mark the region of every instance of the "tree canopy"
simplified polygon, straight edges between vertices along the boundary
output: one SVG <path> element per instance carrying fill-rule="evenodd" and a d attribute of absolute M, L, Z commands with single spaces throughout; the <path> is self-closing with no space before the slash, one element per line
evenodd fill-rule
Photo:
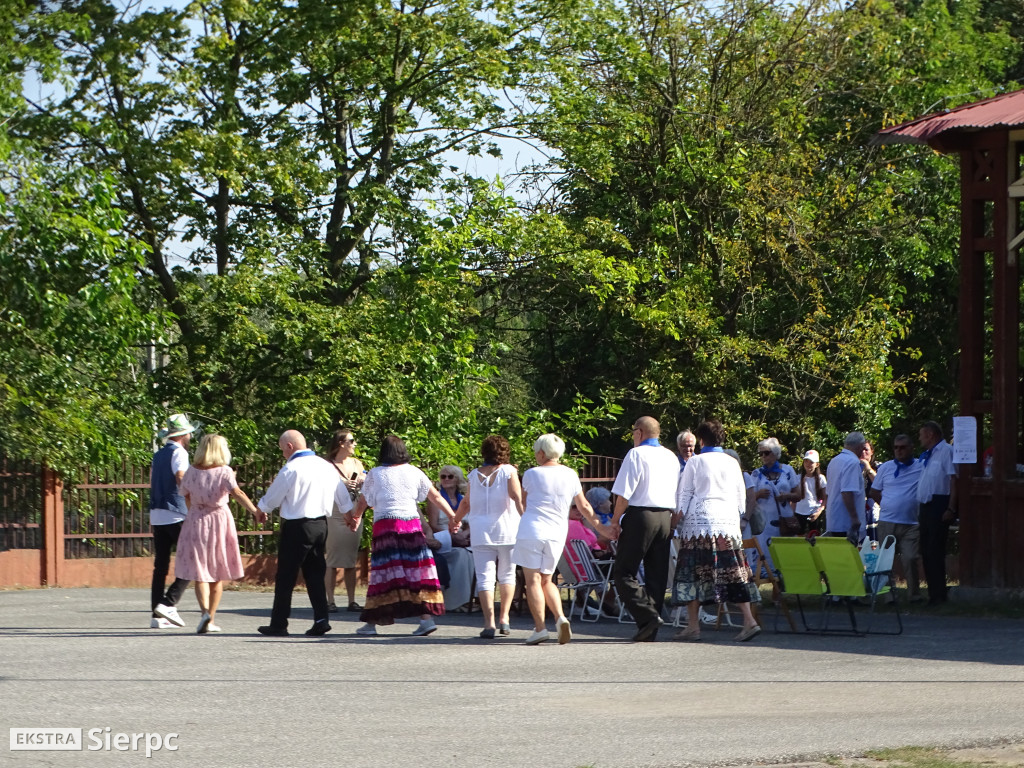
<path fill-rule="evenodd" d="M 708 3 L 691 0 L 353 0 L 342 3 L 224 0 L 165 7 L 110 0 L 67 0 L 43 6 L 19 0 L 2 12 L 0 173 L 5 188 L 0 245 L 6 301 L 0 315 L 0 449 L 65 465 L 122 451 L 144 453 L 160 415 L 185 410 L 226 434 L 237 454 L 262 452 L 285 427 L 301 428 L 319 441 L 340 425 L 360 431 L 363 445 L 394 431 L 424 463 L 470 463 L 488 432 L 506 432 L 522 462 L 540 431 L 561 431 L 573 449 L 621 453 L 624 428 L 639 412 L 656 415 L 670 431 L 718 416 L 747 456 L 755 440 L 773 433 L 792 451 L 838 444 L 838 434 L 857 427 L 872 434 L 953 411 L 956 346 L 948 307 L 956 292 L 957 166 L 951 159 L 918 149 L 868 147 L 868 139 L 883 126 L 1006 90 L 1020 73 L 1022 25 L 1017 6 L 992 0 L 863 0 L 855 2 L 748 0 Z M 483 178 L 466 171 L 465 157 L 492 157 L 495 170 L 513 140 L 530 147 L 531 167 Z"/>

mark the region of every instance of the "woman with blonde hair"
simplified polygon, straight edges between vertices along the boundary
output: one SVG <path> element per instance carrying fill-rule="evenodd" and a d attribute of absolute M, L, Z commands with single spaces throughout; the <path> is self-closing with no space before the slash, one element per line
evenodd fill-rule
<path fill-rule="evenodd" d="M 179 538 L 175 567 L 176 576 L 194 581 L 196 597 L 202 613 L 196 634 L 202 634 L 222 631 L 214 622 L 223 591 L 223 581 L 241 579 L 244 575 L 235 523 L 228 505 L 229 497 L 234 497 L 261 523 L 266 520 L 266 514 L 258 509 L 238 486 L 234 471 L 230 468 L 231 454 L 226 440 L 222 435 L 207 434 L 200 440 L 192 465 L 184 474 L 180 486 L 189 510 Z"/>
<path fill-rule="evenodd" d="M 328 532 L 325 550 L 326 569 L 325 582 L 329 612 L 338 612 L 335 597 L 338 571 L 343 571 L 343 581 L 347 596 L 347 612 L 359 612 L 363 609 L 355 600 L 357 577 L 358 554 L 362 538 L 363 524 L 361 518 L 355 531 L 350 530 L 342 518 L 343 513 L 335 504 L 328 518 Z M 334 465 L 354 504 L 363 484 L 366 471 L 361 461 L 355 455 L 356 438 L 350 429 L 341 429 L 334 433 L 326 451 L 326 458 Z"/>

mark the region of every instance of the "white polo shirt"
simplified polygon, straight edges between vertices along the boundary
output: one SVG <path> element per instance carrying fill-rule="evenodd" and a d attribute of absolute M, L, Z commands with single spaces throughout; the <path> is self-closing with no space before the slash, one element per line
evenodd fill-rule
<path fill-rule="evenodd" d="M 908 466 L 901 466 L 894 459 L 880 465 L 871 487 L 882 494 L 880 509 L 880 522 L 909 525 L 918 524 L 918 511 L 917 490 L 922 471 L 921 463 L 915 460 Z M 899 475 L 895 474 L 898 467 Z"/>
<path fill-rule="evenodd" d="M 268 514 L 274 509 L 280 507 L 280 517 L 285 520 L 314 519 L 329 516 L 336 504 L 339 513 L 344 513 L 353 507 L 347 487 L 333 464 L 310 451 L 295 453 L 277 475 L 257 506 Z"/>
<path fill-rule="evenodd" d="M 953 456 L 952 447 L 944 441 L 940 440 L 934 447 L 926 463 L 920 459 L 923 469 L 917 489 L 917 500 L 923 504 L 929 501 L 936 495 L 949 495 L 951 490 L 950 478 L 956 474 L 956 470 L 952 460 Z"/>
<path fill-rule="evenodd" d="M 828 533 L 837 533 L 848 532 L 850 525 L 850 514 L 842 496 L 842 492 L 852 492 L 854 509 L 859 519 L 861 536 L 866 532 L 865 497 L 864 481 L 861 464 L 857 456 L 849 450 L 845 448 L 829 462 L 826 475 L 828 491 L 826 506 L 826 528 Z"/>
<path fill-rule="evenodd" d="M 625 456 L 613 486 L 612 493 L 624 498 L 630 506 L 675 509 L 677 484 L 680 476 L 678 457 L 670 450 L 660 445 L 646 445 L 642 444 L 631 449 Z"/>

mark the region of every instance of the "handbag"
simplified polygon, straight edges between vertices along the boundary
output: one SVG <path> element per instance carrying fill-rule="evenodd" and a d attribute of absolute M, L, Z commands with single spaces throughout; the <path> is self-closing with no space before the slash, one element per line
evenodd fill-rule
<path fill-rule="evenodd" d="M 755 503 L 748 512 L 747 517 L 750 528 L 751 535 L 756 536 L 761 534 L 764 530 L 767 524 L 766 516 L 761 508 Z"/>

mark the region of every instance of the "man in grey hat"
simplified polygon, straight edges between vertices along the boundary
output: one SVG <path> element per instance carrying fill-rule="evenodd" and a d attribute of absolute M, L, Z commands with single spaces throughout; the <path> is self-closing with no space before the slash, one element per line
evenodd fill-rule
<path fill-rule="evenodd" d="M 178 486 L 189 465 L 188 448 L 194 428 L 184 414 L 174 414 L 168 418 L 166 427 L 159 435 L 167 441 L 154 455 L 151 468 L 150 519 L 154 545 L 154 566 L 151 589 L 151 628 L 183 627 L 184 623 L 175 607 L 188 585 L 189 580 L 177 578 L 165 592 L 165 582 L 169 571 L 171 550 L 175 549 L 187 511 L 185 501 Z"/>

